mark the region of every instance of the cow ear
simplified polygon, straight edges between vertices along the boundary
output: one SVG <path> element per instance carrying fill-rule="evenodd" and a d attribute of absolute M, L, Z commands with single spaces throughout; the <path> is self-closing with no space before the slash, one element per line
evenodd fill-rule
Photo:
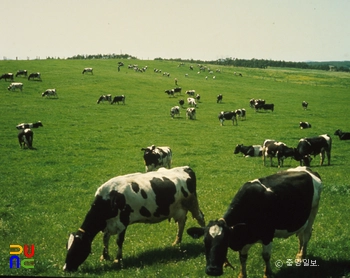
<path fill-rule="evenodd" d="M 188 236 L 189 234 L 192 238 L 197 239 L 204 235 L 204 228 L 200 227 L 194 227 L 187 229 Z"/>

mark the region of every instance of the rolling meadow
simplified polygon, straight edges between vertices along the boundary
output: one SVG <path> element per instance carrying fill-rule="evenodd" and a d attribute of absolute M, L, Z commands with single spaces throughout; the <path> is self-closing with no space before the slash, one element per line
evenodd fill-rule
<path fill-rule="evenodd" d="M 153 145 L 170 146 L 173 152 L 173 167 L 188 165 L 196 172 L 199 203 L 207 221 L 222 217 L 238 188 L 247 181 L 299 166 L 299 162 L 289 158 L 284 161 L 284 167 L 278 169 L 276 159 L 273 166 L 263 166 L 262 159 L 233 154 L 236 144 L 262 144 L 265 139 L 273 139 L 284 142 L 290 147 L 296 147 L 300 138 L 328 134 L 333 138 L 331 166 L 319 166 L 319 155 L 312 160 L 310 168 L 320 174 L 323 184 L 319 213 L 316 218 L 308 248 L 308 259 L 315 261 L 317 266 L 287 265 L 287 261 L 294 260 L 298 247 L 297 237 L 274 240 L 271 262 L 275 277 L 350 277 L 349 255 L 350 251 L 350 178 L 349 165 L 350 141 L 341 141 L 333 134 L 337 128 L 349 132 L 350 75 L 346 73 L 283 68 L 249 69 L 206 64 L 214 73 L 200 72 L 196 63 L 187 62 L 181 67 L 177 61 L 153 60 L 123 60 L 124 66 L 117 70 L 117 60 L 50 60 L 0 61 L 0 73 L 15 72 L 20 69 L 41 73 L 42 81 L 29 81 L 24 77 L 16 77 L 15 81 L 24 83 L 23 92 L 6 90 L 10 83 L 0 79 L 0 156 L 0 275 L 8 276 L 127 277 L 206 277 L 203 239 L 193 240 L 185 232 L 181 246 L 172 247 L 176 232 L 176 223 L 165 221 L 158 224 L 135 224 L 128 227 L 123 248 L 123 266 L 114 266 L 111 261 L 99 262 L 103 246 L 101 232 L 96 236 L 92 245 L 92 253 L 75 274 L 62 272 L 66 253 L 66 245 L 69 234 L 79 228 L 93 200 L 96 189 L 103 183 L 115 176 L 145 171 L 141 148 Z M 9 269 L 10 244 L 35 244 L 34 268 Z M 193 89 L 202 97 L 197 107 L 197 120 L 187 120 L 183 108 L 179 117 L 170 118 L 170 108 L 186 97 L 185 91 Z M 43 127 L 32 129 L 34 133 L 33 149 L 21 149 L 18 143 L 16 125 L 20 123 L 42 121 Z M 250 249 L 247 267 L 248 277 L 263 277 L 264 266 L 260 245 L 256 244 Z M 237 126 L 226 120 L 221 127 L 217 116 L 220 111 L 233 110 L 244 107 L 247 112 L 246 120 L 238 120 Z M 260 98 L 275 104 L 275 110 L 256 112 L 248 106 L 251 98 Z M 235 269 L 225 268 L 223 277 L 237 277 L 239 272 L 238 253 L 229 250 L 228 258 Z M 102 94 L 125 95 L 125 104 L 95 103 Z M 164 91 L 175 87 L 174 78 L 178 78 L 178 86 L 182 87 L 182 94 L 170 98 Z M 58 99 L 42 98 L 41 93 L 50 88 L 56 88 Z M 128 64 L 135 64 L 149 68 L 143 73 L 128 69 Z M 112 236 L 109 249 L 112 257 L 116 255 L 115 236 Z M 198 225 L 189 213 L 185 229 Z M 299 128 L 299 121 L 308 121 L 313 128 L 303 130 Z M 95 74 L 81 74 L 84 67 L 92 67 Z M 170 73 L 170 77 L 154 72 L 154 68 Z M 303 110 L 301 104 L 303 100 L 309 102 L 308 110 Z M 223 94 L 223 103 L 216 103 L 217 94 Z M 283 262 L 278 268 L 276 262 Z"/>

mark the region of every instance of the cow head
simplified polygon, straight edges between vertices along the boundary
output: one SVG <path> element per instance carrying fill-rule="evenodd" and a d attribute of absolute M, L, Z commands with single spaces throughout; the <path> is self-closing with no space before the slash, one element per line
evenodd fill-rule
<path fill-rule="evenodd" d="M 244 144 L 239 144 L 237 145 L 236 146 L 234 152 L 234 154 L 238 154 L 240 152 L 241 148 L 243 145 Z"/>
<path fill-rule="evenodd" d="M 91 237 L 90 237 L 81 229 L 79 229 L 78 232 L 70 234 L 67 245 L 67 254 L 64 267 L 63 268 L 64 271 L 76 271 L 80 265 L 84 262 L 91 252 Z"/>
<path fill-rule="evenodd" d="M 228 247 L 233 247 L 230 241 L 233 235 L 234 227 L 228 227 L 224 219 L 223 218 L 214 221 L 210 221 L 206 227 L 197 228 L 197 227 L 190 228 L 186 231 L 190 236 L 196 239 L 201 238 L 199 237 L 204 236 L 205 251 L 206 259 L 206 274 L 213 276 L 219 276 L 223 274 L 223 267 L 226 262 L 227 264 L 227 255 Z"/>

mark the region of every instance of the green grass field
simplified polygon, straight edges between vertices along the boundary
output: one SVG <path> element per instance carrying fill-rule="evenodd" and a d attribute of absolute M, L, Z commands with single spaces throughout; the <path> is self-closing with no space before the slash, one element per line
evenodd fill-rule
<path fill-rule="evenodd" d="M 97 277 L 205 277 L 204 242 L 194 240 L 185 234 L 181 246 L 171 247 L 176 233 L 176 224 L 168 221 L 153 225 L 137 224 L 128 227 L 124 244 L 124 261 L 122 269 L 99 260 L 102 250 L 102 234 L 97 235 L 92 246 L 92 253 L 75 274 L 67 274 L 62 271 L 66 253 L 65 248 L 69 233 L 79 228 L 93 200 L 96 189 L 111 177 L 136 172 L 145 172 L 141 148 L 151 145 L 170 146 L 173 151 L 173 166 L 191 165 L 197 176 L 197 191 L 201 208 L 207 221 L 221 217 L 238 189 L 246 181 L 272 174 L 280 170 L 276 167 L 263 166 L 261 158 L 246 158 L 232 153 L 236 144 L 262 144 L 265 139 L 275 139 L 295 148 L 300 138 L 328 133 L 333 139 L 331 166 L 319 166 L 319 156 L 311 162 L 312 169 L 320 174 L 324 184 L 319 211 L 308 250 L 308 258 L 317 262 L 317 266 L 286 266 L 286 260 L 295 258 L 298 246 L 297 237 L 275 240 L 271 260 L 275 277 L 350 277 L 349 259 L 350 249 L 349 200 L 350 196 L 349 163 L 350 141 L 341 141 L 332 134 L 337 128 L 350 132 L 348 109 L 350 101 L 350 75 L 344 73 L 289 69 L 249 69 L 207 65 L 214 71 L 215 79 L 207 72 L 197 73 L 198 67 L 194 64 L 194 71 L 189 70 L 189 62 L 180 68 L 175 61 L 125 60 L 120 72 L 117 71 L 117 60 L 35 60 L 31 61 L 0 61 L 0 74 L 26 68 L 29 72 L 41 72 L 42 81 L 30 81 L 22 77 L 15 78 L 15 82 L 24 82 L 24 92 L 11 92 L 6 89 L 10 83 L 0 79 L 1 136 L 0 147 L 1 160 L 0 167 L 0 275 L 39 276 Z M 10 244 L 35 244 L 35 269 L 9 269 L 9 248 Z M 184 108 L 179 118 L 171 119 L 169 111 L 189 89 L 195 89 L 201 96 L 196 120 L 186 120 Z M 18 144 L 16 125 L 23 122 L 33 122 L 41 120 L 44 127 L 34 130 L 34 150 L 22 150 Z M 261 255 L 261 247 L 257 244 L 250 250 L 247 269 L 249 277 L 263 277 L 264 264 Z M 247 109 L 247 118 L 236 126 L 227 121 L 220 127 L 217 115 L 221 110 Z M 250 98 L 261 98 L 275 105 L 275 112 L 255 112 L 248 107 Z M 125 105 L 95 104 L 101 94 L 126 95 Z M 229 251 L 228 259 L 237 269 L 225 269 L 224 277 L 236 277 L 240 271 L 237 252 Z M 175 76 L 183 91 L 181 96 L 170 98 L 163 91 L 173 88 Z M 40 93 L 49 88 L 56 88 L 59 99 L 43 99 Z M 149 66 L 144 74 L 126 68 L 128 64 L 137 64 L 141 67 Z M 312 129 L 299 130 L 299 120 L 312 123 Z M 297 161 L 287 159 L 282 169 L 299 166 Z M 94 67 L 94 75 L 82 75 L 83 67 Z M 153 72 L 153 67 L 171 73 L 170 78 Z M 115 236 L 110 241 L 110 254 L 115 256 Z M 198 225 L 189 215 L 186 228 Z M 222 104 L 216 104 L 216 96 L 220 93 L 224 95 Z M 309 101 L 309 109 L 304 111 L 301 106 L 302 100 Z M 284 263 L 280 269 L 274 265 L 279 259 Z M 242 73 L 243 77 L 236 76 L 234 72 Z"/>

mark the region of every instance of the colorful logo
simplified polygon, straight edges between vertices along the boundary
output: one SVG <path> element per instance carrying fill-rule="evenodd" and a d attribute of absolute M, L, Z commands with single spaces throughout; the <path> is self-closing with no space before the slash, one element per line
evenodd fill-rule
<path fill-rule="evenodd" d="M 34 258 L 31 257 L 33 257 L 35 253 L 35 249 L 34 244 L 30 244 L 30 253 L 29 251 L 29 247 L 27 244 L 22 247 L 21 245 L 13 244 L 15 245 L 10 245 L 10 256 L 9 263 L 10 269 L 14 268 L 21 268 L 19 267 L 28 268 L 34 268 Z M 25 257 L 21 259 L 18 255 L 20 255 L 23 253 Z"/>

